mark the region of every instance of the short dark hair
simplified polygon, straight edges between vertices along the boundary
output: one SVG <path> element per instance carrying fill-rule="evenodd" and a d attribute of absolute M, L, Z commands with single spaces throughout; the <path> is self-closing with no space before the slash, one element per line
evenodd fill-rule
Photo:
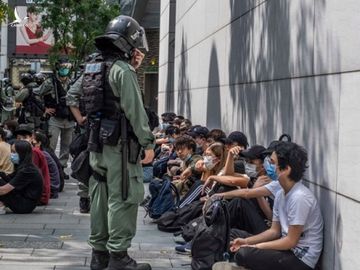
<path fill-rule="evenodd" d="M 225 132 L 220 129 L 213 129 L 207 134 L 206 139 L 212 138 L 215 142 L 219 142 L 224 143 L 226 138 L 226 136 Z"/>
<path fill-rule="evenodd" d="M 27 13 L 31 13 L 38 14 L 38 13 L 37 9 L 35 5 L 29 5 L 27 8 Z"/>
<path fill-rule="evenodd" d="M 165 131 L 165 135 L 170 136 L 175 135 L 173 134 L 179 135 L 180 133 L 180 129 L 178 127 L 172 126 L 170 126 L 166 128 Z"/>
<path fill-rule="evenodd" d="M 295 182 L 297 182 L 301 180 L 305 172 L 308 167 L 307 165 L 308 159 L 307 151 L 302 147 L 292 142 L 280 142 L 275 148 L 275 152 L 277 156 L 279 169 L 284 170 L 288 165 L 291 169 L 290 173 L 289 178 Z"/>
<path fill-rule="evenodd" d="M 177 138 L 174 143 L 175 149 L 179 149 L 185 147 L 192 150 L 194 153 L 196 150 L 196 144 L 195 140 L 191 137 L 187 135 L 183 135 L 183 136 Z"/>
<path fill-rule="evenodd" d="M 5 141 L 6 139 L 6 135 L 7 135 L 5 131 L 1 126 L 0 129 L 0 135 L 2 140 Z"/>
<path fill-rule="evenodd" d="M 37 131 L 33 133 L 33 135 L 36 141 L 39 142 L 40 142 L 40 146 L 41 150 L 42 150 L 49 147 L 49 140 L 47 136 L 43 133 L 41 131 Z"/>

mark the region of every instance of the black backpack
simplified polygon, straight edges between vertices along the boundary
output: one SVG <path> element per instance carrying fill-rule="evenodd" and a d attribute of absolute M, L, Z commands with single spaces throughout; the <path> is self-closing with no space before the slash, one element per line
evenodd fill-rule
<path fill-rule="evenodd" d="M 211 270 L 212 265 L 216 262 L 226 260 L 228 255 L 230 232 L 230 225 L 229 214 L 226 201 L 217 199 L 209 199 L 204 208 L 203 220 L 199 226 L 193 240 L 191 250 L 192 260 L 191 264 L 192 270 Z"/>
<path fill-rule="evenodd" d="M 179 194 L 177 188 L 171 182 L 169 178 L 165 177 L 162 179 L 158 179 L 156 178 L 151 181 L 149 185 L 149 190 L 151 195 L 151 199 L 148 204 L 144 206 L 145 209 L 151 218 L 156 219 L 160 218 L 162 214 L 166 212 L 174 209 L 178 207 L 179 203 Z M 174 197 L 175 194 L 175 199 Z"/>
<path fill-rule="evenodd" d="M 200 201 L 195 201 L 190 204 L 185 206 L 181 208 L 178 208 L 172 211 L 169 211 L 163 214 L 156 222 L 160 231 L 169 232 L 178 232 L 182 231 L 182 227 L 192 220 L 200 216 L 202 211 L 203 203 Z"/>

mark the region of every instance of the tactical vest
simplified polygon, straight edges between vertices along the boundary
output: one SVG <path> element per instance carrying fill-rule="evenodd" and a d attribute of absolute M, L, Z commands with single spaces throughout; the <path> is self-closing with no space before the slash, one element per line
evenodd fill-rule
<path fill-rule="evenodd" d="M 23 107 L 26 113 L 30 114 L 30 116 L 42 116 L 43 113 L 45 109 L 41 101 L 35 97 L 35 93 L 34 95 L 33 90 L 32 82 L 25 87 L 27 88 L 29 93 L 27 98 L 23 101 Z"/>
<path fill-rule="evenodd" d="M 115 96 L 111 87 L 108 79 L 111 68 L 117 59 L 114 59 L 106 61 L 101 57 L 103 56 L 99 56 L 91 62 L 86 64 L 82 83 L 83 94 L 80 99 L 80 106 L 82 113 L 91 116 L 101 115 L 101 118 L 114 119 L 119 119 L 120 113 L 121 113 L 120 108 L 117 104 L 120 102 L 119 97 Z"/>
<path fill-rule="evenodd" d="M 7 110 L 11 110 L 11 111 L 15 109 L 15 99 L 13 91 L 13 88 L 9 86 L 7 86 L 6 89 L 3 89 L 5 96 L 4 94 L 4 98 L 0 97 L 0 103 L 3 109 L 9 111 Z"/>
<path fill-rule="evenodd" d="M 54 76 L 52 79 L 52 81 L 54 88 L 55 94 L 55 98 L 51 95 L 45 95 L 44 98 L 45 107 L 55 109 L 55 116 L 59 118 L 65 119 L 72 120 L 72 113 L 71 113 L 69 108 L 66 104 L 66 95 L 67 93 L 63 87 L 60 81 Z"/>

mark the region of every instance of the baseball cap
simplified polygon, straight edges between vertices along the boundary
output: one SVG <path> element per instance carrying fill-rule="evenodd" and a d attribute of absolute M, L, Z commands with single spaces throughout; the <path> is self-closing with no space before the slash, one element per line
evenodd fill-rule
<path fill-rule="evenodd" d="M 20 135 L 32 135 L 33 131 L 33 128 L 30 126 L 26 124 L 20 124 L 16 130 L 15 129 L 14 136 L 15 136 L 19 134 Z"/>
<path fill-rule="evenodd" d="M 231 133 L 230 133 L 226 139 L 225 142 L 227 144 L 236 143 L 242 146 L 248 147 L 247 146 L 249 145 L 248 142 L 247 138 L 245 134 L 239 131 L 235 131 Z"/>
<path fill-rule="evenodd" d="M 194 138 L 202 136 L 202 137 L 206 137 L 209 132 L 209 130 L 205 127 L 197 125 L 197 126 L 192 127 L 188 133 L 187 131 L 187 134 Z"/>
<path fill-rule="evenodd" d="M 251 160 L 256 159 L 263 159 L 264 157 L 264 152 L 266 149 L 266 148 L 260 145 L 253 145 L 251 148 L 241 151 L 240 156 L 247 158 Z"/>

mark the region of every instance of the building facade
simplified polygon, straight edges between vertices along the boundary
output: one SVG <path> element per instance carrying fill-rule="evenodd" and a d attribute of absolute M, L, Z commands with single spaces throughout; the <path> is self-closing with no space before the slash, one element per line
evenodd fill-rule
<path fill-rule="evenodd" d="M 221 128 L 227 132 L 240 130 L 247 134 L 251 144 L 267 145 L 283 133 L 288 133 L 296 143 L 303 145 L 309 152 L 309 167 L 305 181 L 318 198 L 325 221 L 325 244 L 322 260 L 322 270 L 342 270 L 360 269 L 360 261 L 356 259 L 360 251 L 360 241 L 356 224 L 360 217 L 360 186 L 354 180 L 360 171 L 359 140 L 360 130 L 356 122 L 360 114 L 358 103 L 360 92 L 357 88 L 360 82 L 360 57 L 356 52 L 359 47 L 360 1 L 312 0 L 189 0 L 183 1 L 161 0 L 159 80 L 159 113 L 171 111 L 189 118 L 195 124 L 205 125 L 211 128 Z"/>

